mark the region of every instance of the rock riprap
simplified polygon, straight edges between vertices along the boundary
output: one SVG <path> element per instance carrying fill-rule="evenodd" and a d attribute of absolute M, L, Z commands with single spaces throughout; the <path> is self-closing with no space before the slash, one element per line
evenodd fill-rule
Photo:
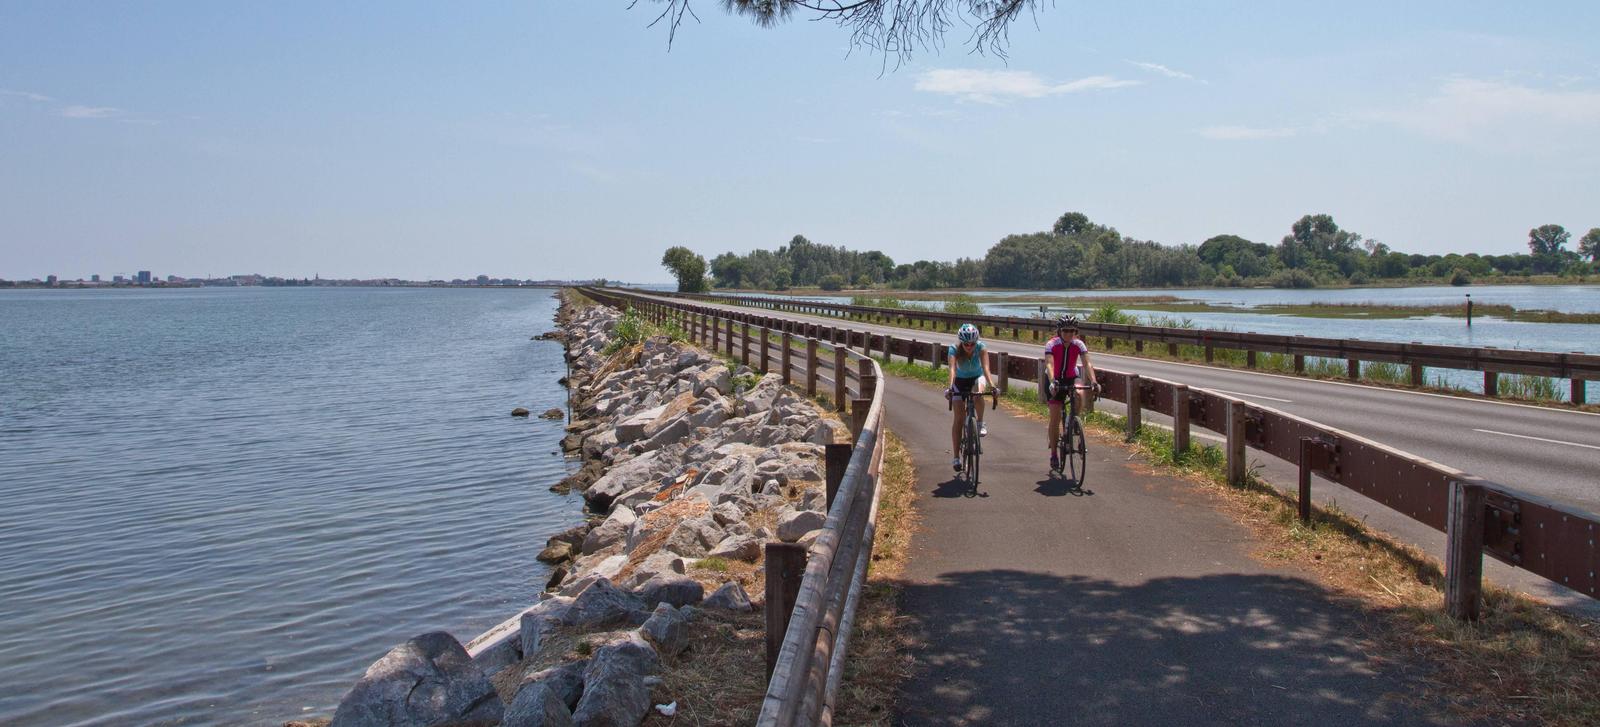
<path fill-rule="evenodd" d="M 333 724 L 495 725 L 637 725 L 649 711 L 663 665 L 670 667 L 689 644 L 699 606 L 737 614 L 754 608 L 740 582 L 718 577 L 723 568 L 695 568 L 702 558 L 758 563 L 766 541 L 811 542 L 824 522 L 823 444 L 847 439 L 846 429 L 782 383 L 780 378 L 725 364 L 706 351 L 658 336 L 627 347 L 613 343 L 620 313 L 601 306 L 561 306 L 559 330 L 543 336 L 565 343 L 572 411 L 561 448 L 582 461 L 575 472 L 551 490 L 582 492 L 589 520 L 551 537 L 538 559 L 556 567 L 542 599 L 463 647 L 446 633 L 425 634 L 400 645 L 372 666 L 341 703 Z"/>

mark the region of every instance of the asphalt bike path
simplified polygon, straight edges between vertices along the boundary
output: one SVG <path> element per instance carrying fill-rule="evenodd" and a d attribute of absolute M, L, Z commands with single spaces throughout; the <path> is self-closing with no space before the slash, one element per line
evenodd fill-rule
<path fill-rule="evenodd" d="M 1600 415 L 1248 371 L 1116 355 L 1094 349 L 1092 360 L 1099 366 L 1210 388 L 1349 431 L 1423 457 L 1589 511 L 1600 511 L 1600 417 Z M 1444 534 L 1339 485 L 1313 477 L 1313 498 L 1322 505 L 1332 504 L 1379 531 L 1420 548 L 1442 562 L 1445 551 Z M 1485 575 L 1493 582 L 1586 616 L 1600 616 L 1600 602 L 1520 569 L 1485 558 Z M 713 305 L 722 308 L 888 334 L 902 340 L 954 341 L 952 332 L 910 329 L 842 319 L 729 305 Z M 1266 479 L 1283 488 L 1294 487 L 1296 466 L 1250 449 L 1250 460 Z M 1042 354 L 1042 344 L 985 338 L 989 349 L 1033 358 Z M 1197 427 L 1193 432 L 1198 444 L 1218 444 L 1221 437 Z M 1102 400 L 1097 406 L 1115 415 L 1124 411 L 1119 403 Z M 1146 411 L 1146 422 L 1160 426 L 1171 421 L 1165 416 Z M 1013 380 L 1010 385 L 1031 389 L 1033 383 Z"/>
<path fill-rule="evenodd" d="M 1128 460 L 1128 450 L 1091 434 L 1088 471 L 1081 488 L 1065 477 L 1050 477 L 1042 422 L 990 411 L 977 497 L 964 496 L 969 483 L 954 476 L 949 445 L 951 415 L 939 387 L 891 377 L 887 383 L 889 428 L 908 444 L 916 470 L 919 529 L 913 538 L 902 605 L 915 633 L 917 673 L 902 689 L 899 722 L 906 725 L 1114 725 L 1448 724 L 1438 706 L 1407 701 L 1420 690 L 1421 669 L 1379 659 L 1362 635 L 1360 610 L 1294 569 L 1269 565 L 1250 555 L 1257 543 L 1245 529 L 1218 511 L 1198 485 L 1147 471 Z"/>

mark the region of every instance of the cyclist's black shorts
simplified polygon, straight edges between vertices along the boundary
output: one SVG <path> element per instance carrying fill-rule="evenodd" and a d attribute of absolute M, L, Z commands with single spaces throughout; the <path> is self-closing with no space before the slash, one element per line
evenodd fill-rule
<path fill-rule="evenodd" d="M 1064 402 L 1068 393 L 1071 391 L 1076 384 L 1077 376 L 1073 376 L 1062 379 L 1056 379 L 1055 384 L 1049 400 L 1057 403 Z"/>
<path fill-rule="evenodd" d="M 964 394 L 969 394 L 973 393 L 976 382 L 982 377 L 958 377 L 954 379 L 956 390 Z"/>

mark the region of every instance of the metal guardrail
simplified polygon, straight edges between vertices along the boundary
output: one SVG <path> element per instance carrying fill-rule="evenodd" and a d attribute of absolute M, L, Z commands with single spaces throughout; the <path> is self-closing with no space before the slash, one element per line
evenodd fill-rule
<path fill-rule="evenodd" d="M 1498 395 L 1498 373 L 1512 373 L 1570 379 L 1571 402 L 1581 404 L 1586 402 L 1586 381 L 1600 379 L 1600 355 L 1373 341 L 1357 339 L 1336 339 L 1138 325 L 1084 322 L 1080 325 L 1085 334 L 1132 342 L 1140 351 L 1146 343 L 1165 344 L 1174 356 L 1178 346 L 1193 346 L 1203 349 L 1206 362 L 1212 360 L 1215 349 L 1246 351 L 1248 366 L 1253 366 L 1256 352 L 1280 353 L 1294 356 L 1295 371 L 1303 373 L 1305 357 L 1347 360 L 1350 379 L 1359 378 L 1359 362 L 1385 362 L 1409 366 L 1411 385 L 1423 386 L 1423 367 L 1483 371 L 1485 395 Z M 669 293 L 661 294 L 698 300 L 734 303 L 743 306 L 827 316 L 856 316 L 888 322 L 913 322 L 952 329 L 962 323 L 1033 333 L 1035 340 L 1052 334 L 1048 323 L 1035 318 L 957 314 L 911 309 L 896 309 L 748 296 L 720 296 Z"/>
<path fill-rule="evenodd" d="M 1309 517 L 1310 475 L 1315 474 L 1360 493 L 1396 511 L 1447 534 L 1446 571 L 1446 608 L 1457 618 L 1477 618 L 1480 606 L 1482 556 L 1486 554 L 1593 598 L 1600 598 L 1600 516 L 1545 499 L 1308 419 L 1220 393 L 1175 382 L 1096 367 L 1106 398 L 1126 404 L 1130 428 L 1138 426 L 1144 411 L 1155 411 L 1173 417 L 1176 454 L 1188 448 L 1190 426 L 1198 426 L 1224 435 L 1229 479 L 1244 481 L 1248 446 L 1299 466 L 1301 514 Z M 741 311 L 686 303 L 675 306 L 690 316 L 721 316 L 774 331 L 837 341 L 867 353 L 941 365 L 945 348 L 932 342 Z M 1003 388 L 1013 379 L 1037 383 L 1048 369 L 1043 358 L 1015 357 L 990 352 Z"/>
<path fill-rule="evenodd" d="M 832 383 L 832 400 L 841 411 L 850 393 L 854 445 L 832 445 L 850 450 L 842 471 L 829 466 L 828 513 L 820 535 L 809 549 L 790 543 L 766 544 L 767 614 L 770 679 L 758 723 L 764 727 L 830 724 L 854 617 L 871 558 L 879 501 L 879 484 L 883 455 L 884 388 L 882 369 L 874 359 L 848 350 L 835 329 L 827 340 L 833 350 L 831 376 L 823 376 L 817 336 L 805 339 L 807 356 L 800 370 L 808 393 L 815 395 L 820 378 Z M 616 308 L 631 307 L 658 323 L 675 323 L 694 341 L 767 373 L 772 368 L 774 343 L 781 345 L 777 357 L 785 383 L 793 383 L 796 371 L 792 358 L 793 331 L 753 326 L 746 315 L 665 302 L 628 292 L 579 287 L 583 295 Z M 752 363 L 751 342 L 760 346 Z M 837 450 L 829 450 L 830 465 Z"/>

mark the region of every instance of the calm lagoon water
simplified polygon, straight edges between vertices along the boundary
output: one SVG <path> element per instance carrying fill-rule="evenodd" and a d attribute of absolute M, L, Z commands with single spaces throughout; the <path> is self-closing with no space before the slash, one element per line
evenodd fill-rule
<path fill-rule="evenodd" d="M 547 491 L 569 467 L 557 453 L 563 422 L 509 417 L 515 405 L 536 411 L 565 406 L 560 345 L 528 338 L 551 327 L 555 301 L 550 290 L 248 289 L 0 291 L 0 674 L 0 724 L 278 724 L 302 714 L 328 714 L 363 669 L 390 647 L 417 633 L 440 628 L 468 639 L 535 598 L 547 574 L 534 558 L 547 535 L 581 519 L 581 500 Z"/>

